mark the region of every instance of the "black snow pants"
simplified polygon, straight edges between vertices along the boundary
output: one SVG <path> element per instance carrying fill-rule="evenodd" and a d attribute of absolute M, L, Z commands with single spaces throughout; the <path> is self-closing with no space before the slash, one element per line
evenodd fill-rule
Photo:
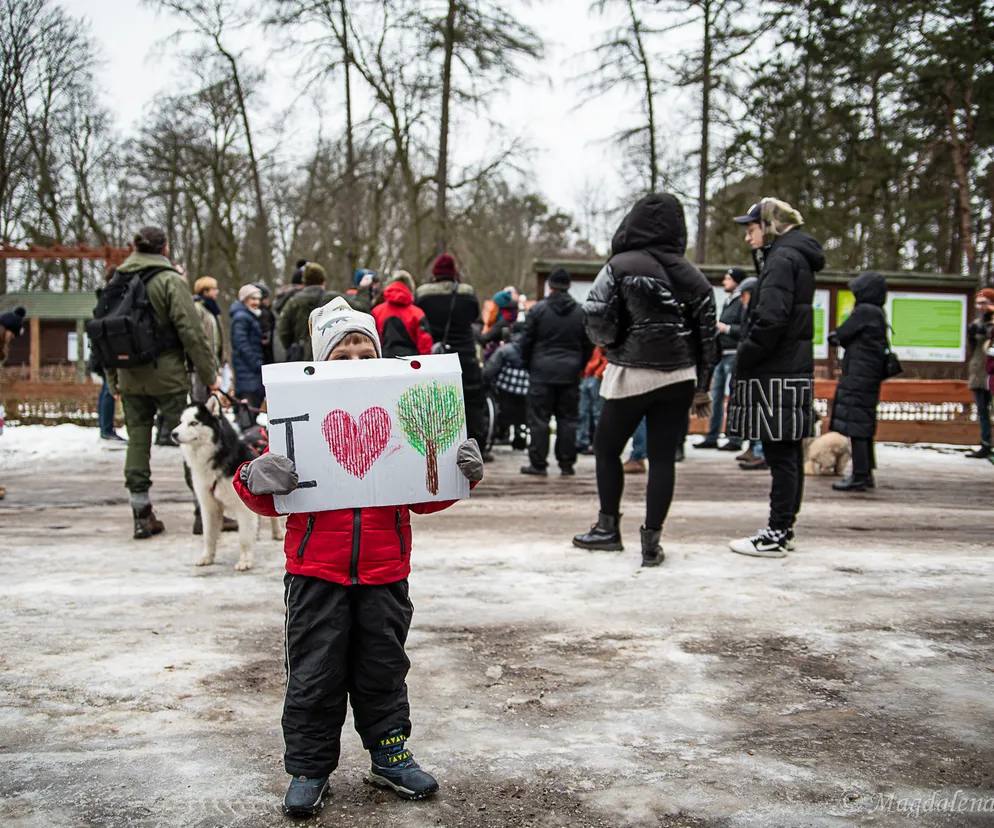
<path fill-rule="evenodd" d="M 804 450 L 802 441 L 770 441 L 764 440 L 762 444 L 766 461 L 771 471 L 772 483 L 770 497 L 770 507 L 769 528 L 781 531 L 792 529 L 802 505 L 804 490 Z"/>
<path fill-rule="evenodd" d="M 312 778 L 328 775 L 338 767 L 342 730 L 346 718 L 347 700 L 351 702 L 355 727 L 367 751 L 387 733 L 399 727 L 409 737 L 411 726 L 406 680 L 410 664 L 404 648 L 413 613 L 407 579 L 386 585 L 343 586 L 323 579 L 286 573 L 284 580 L 286 613 L 285 646 L 287 681 L 282 721 L 285 746 L 284 763 L 288 774 Z"/>

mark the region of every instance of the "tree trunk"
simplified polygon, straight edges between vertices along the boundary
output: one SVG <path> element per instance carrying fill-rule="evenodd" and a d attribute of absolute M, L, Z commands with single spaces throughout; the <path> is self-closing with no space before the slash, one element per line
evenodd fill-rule
<path fill-rule="evenodd" d="M 455 45 L 455 29 L 457 10 L 457 0 L 449 0 L 444 33 L 444 53 L 442 81 L 440 132 L 438 162 L 436 181 L 437 196 L 436 205 L 436 236 L 435 251 L 437 256 L 446 251 L 448 241 L 447 232 L 448 219 L 447 206 L 447 168 L 449 117 L 453 60 Z"/>
<path fill-rule="evenodd" d="M 698 222 L 695 260 L 699 263 L 703 263 L 706 257 L 707 243 L 707 213 L 708 209 L 707 188 L 709 176 L 709 137 L 712 78 L 712 0 L 704 0 L 702 7 L 704 28 L 702 58 L 702 92 L 700 165 L 698 193 Z"/>
<path fill-rule="evenodd" d="M 426 475 L 426 489 L 433 495 L 437 495 L 439 488 L 439 482 L 438 461 L 436 445 L 433 441 L 426 441 L 425 445 L 426 451 L 427 472 Z"/>
<path fill-rule="evenodd" d="M 657 137 L 654 113 L 654 92 L 649 59 L 646 53 L 642 37 L 641 23 L 637 16 L 633 0 L 628 0 L 628 7 L 638 50 L 638 57 L 641 65 L 645 87 L 649 140 L 649 170 L 650 192 L 656 192 L 658 181 L 658 162 Z"/>
<path fill-rule="evenodd" d="M 221 54 L 229 63 L 235 88 L 237 102 L 245 133 L 255 198 L 257 230 L 258 253 L 260 257 L 259 272 L 261 279 L 272 282 L 272 255 L 268 234 L 268 220 L 264 205 L 258 162 L 255 153 L 243 90 L 237 68 L 237 63 L 233 55 L 224 49 L 219 38 L 215 36 L 215 44 Z"/>
<path fill-rule="evenodd" d="M 351 57 L 348 34 L 348 18 L 345 0 L 339 0 L 342 28 L 342 45 L 345 89 L 346 123 L 346 196 L 348 207 L 346 211 L 346 285 L 351 286 L 354 272 L 358 265 L 355 248 L 355 221 L 356 209 L 355 186 L 355 162 L 353 128 L 351 105 L 351 90 L 350 77 Z"/>
<path fill-rule="evenodd" d="M 946 82 L 946 97 L 947 122 L 951 147 L 951 157 L 957 183 L 958 207 L 960 226 L 960 241 L 966 257 L 967 271 L 970 275 L 976 275 L 976 253 L 973 235 L 973 226 L 970 199 L 970 172 L 971 160 L 970 156 L 973 142 L 972 109 L 972 82 L 964 92 L 964 106 L 966 121 L 965 134 L 961 137 L 957 128 L 954 102 L 955 82 L 951 73 Z"/>

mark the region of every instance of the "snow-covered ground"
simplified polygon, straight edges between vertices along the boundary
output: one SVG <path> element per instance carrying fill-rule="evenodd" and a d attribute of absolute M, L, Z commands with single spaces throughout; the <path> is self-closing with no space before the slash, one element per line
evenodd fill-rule
<path fill-rule="evenodd" d="M 739 472 L 726 454 L 693 451 L 678 473 L 677 495 L 665 531 L 666 565 L 640 571 L 636 543 L 645 478 L 629 478 L 625 506 L 626 553 L 581 553 L 568 540 L 597 516 L 592 459 L 583 457 L 577 479 L 522 479 L 516 472 L 522 458 L 502 448 L 474 497 L 445 513 L 416 520 L 411 586 L 416 612 L 410 643 L 415 753 L 443 784 L 438 799 L 412 807 L 362 785 L 365 757 L 351 732 L 320 825 L 394 828 L 532 826 L 735 828 L 991 825 L 991 812 L 950 811 L 949 798 L 989 797 L 994 756 L 994 632 L 989 609 L 994 576 L 990 498 L 994 467 L 950 450 L 880 446 L 877 491 L 852 497 L 832 493 L 829 479 L 809 479 L 797 552 L 781 562 L 746 559 L 727 553 L 724 542 L 763 523 L 768 475 Z M 0 566 L 0 824 L 17 828 L 76 826 L 269 826 L 282 824 L 279 715 L 282 692 L 282 552 L 274 541 L 261 540 L 254 572 L 235 573 L 235 537 L 226 537 L 214 568 L 194 568 L 200 541 L 188 534 L 192 510 L 176 449 L 153 450 L 154 498 L 169 532 L 151 541 L 132 543 L 119 453 L 101 452 L 94 429 L 13 427 L 0 438 L 0 468 L 10 496 L 0 507 L 4 541 Z"/>

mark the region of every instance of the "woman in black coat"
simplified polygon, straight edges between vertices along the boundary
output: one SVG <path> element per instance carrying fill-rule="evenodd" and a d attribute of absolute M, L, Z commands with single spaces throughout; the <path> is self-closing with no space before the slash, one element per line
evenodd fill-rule
<path fill-rule="evenodd" d="M 848 286 L 855 296 L 855 306 L 850 316 L 829 338 L 830 344 L 843 347 L 845 351 L 840 378 L 832 411 L 831 430 L 850 437 L 852 444 L 852 472 L 849 478 L 833 485 L 833 489 L 840 491 L 862 491 L 873 487 L 873 442 L 876 430 L 880 386 L 884 378 L 887 346 L 887 320 L 883 309 L 887 294 L 887 285 L 884 276 L 874 271 L 866 271 L 850 281 Z"/>

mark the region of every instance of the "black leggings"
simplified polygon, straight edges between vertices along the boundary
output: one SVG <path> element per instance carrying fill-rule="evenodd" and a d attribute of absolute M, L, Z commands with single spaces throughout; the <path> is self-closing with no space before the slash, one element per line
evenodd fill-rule
<path fill-rule="evenodd" d="M 694 397 L 695 382 L 689 381 L 663 387 L 643 395 L 605 401 L 595 435 L 596 472 L 601 513 L 618 517 L 624 486 L 624 475 L 621 458 L 625 445 L 634 433 L 642 418 L 646 416 L 648 471 L 645 528 L 660 530 L 668 512 L 674 491 L 675 469 L 675 453 L 686 432 L 687 415 Z"/>
<path fill-rule="evenodd" d="M 771 470 L 772 481 L 770 497 L 770 508 L 769 527 L 774 530 L 785 531 L 793 528 L 803 500 L 804 482 L 804 450 L 802 441 L 772 441 L 764 440 L 762 444 L 766 461 Z"/>

